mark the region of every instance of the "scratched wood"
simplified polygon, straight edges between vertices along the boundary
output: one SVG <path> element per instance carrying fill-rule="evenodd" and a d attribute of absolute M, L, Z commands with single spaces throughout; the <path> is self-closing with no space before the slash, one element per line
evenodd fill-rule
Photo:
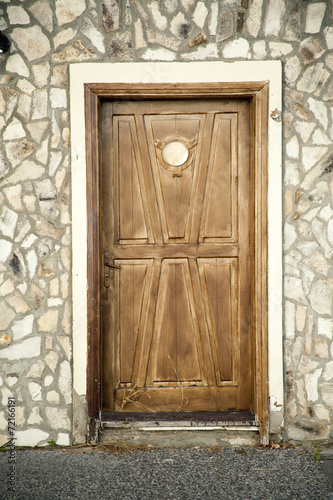
<path fill-rule="evenodd" d="M 251 103 L 243 99 L 160 100 L 105 102 L 102 107 L 101 120 L 102 168 L 101 179 L 101 244 L 103 251 L 109 253 L 111 262 L 118 267 L 110 268 L 110 287 L 103 292 L 102 361 L 103 409 L 107 411 L 200 411 L 253 410 L 253 336 L 254 218 L 254 177 L 251 150 L 252 140 Z M 179 166 L 166 164 L 161 155 L 162 146 L 175 140 L 185 144 L 189 151 L 187 163 Z"/>

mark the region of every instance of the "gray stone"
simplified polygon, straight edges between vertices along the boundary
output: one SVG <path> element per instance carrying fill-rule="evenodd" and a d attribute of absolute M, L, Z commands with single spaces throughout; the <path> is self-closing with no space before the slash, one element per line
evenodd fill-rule
<path fill-rule="evenodd" d="M 283 31 L 283 38 L 288 41 L 296 41 L 300 40 L 301 36 L 301 24 L 300 13 L 301 15 L 300 6 L 300 0 L 296 0 L 295 4 L 292 9 L 287 18 L 284 30 Z"/>
<path fill-rule="evenodd" d="M 55 407 L 46 407 L 45 410 L 46 416 L 49 424 L 52 429 L 64 429 L 69 430 L 71 429 L 71 425 L 70 420 L 67 413 L 67 411 L 68 410 Z"/>
<path fill-rule="evenodd" d="M 306 19 L 305 32 L 313 34 L 320 32 L 321 26 L 325 12 L 326 8 L 326 3 L 322 2 L 314 2 L 316 3 L 311 3 L 307 6 L 306 15 Z"/>
<path fill-rule="evenodd" d="M 231 37 L 233 33 L 233 16 L 232 12 L 226 12 L 220 16 L 219 22 L 218 24 L 216 37 L 216 41 L 219 42 L 223 41 Z"/>
<path fill-rule="evenodd" d="M 316 64 L 312 65 L 306 69 L 301 78 L 297 84 L 297 89 L 303 92 L 312 93 L 316 91 L 317 89 L 321 89 L 327 80 L 330 74 L 324 67 L 323 63 L 319 62 Z"/>
<path fill-rule="evenodd" d="M 285 11 L 286 7 L 285 0 L 269 0 L 269 4 L 266 12 L 265 23 L 264 31 L 266 36 L 278 37 L 281 30 Z"/>
<path fill-rule="evenodd" d="M 113 38 L 110 43 L 107 54 L 109 58 L 116 60 L 124 61 L 133 59 L 133 49 L 132 36 L 130 32 L 126 32 Z"/>
<path fill-rule="evenodd" d="M 82 40 L 76 40 L 71 44 L 67 46 L 63 49 L 51 55 L 51 60 L 55 63 L 80 62 L 88 61 L 97 59 L 97 56 L 92 49 L 87 48 Z"/>
<path fill-rule="evenodd" d="M 120 0 L 104 0 L 101 5 L 102 16 L 103 24 L 103 28 L 105 32 L 109 32 L 114 31 L 119 29 L 120 11 Z"/>
<path fill-rule="evenodd" d="M 246 27 L 249 34 L 254 37 L 257 38 L 261 26 L 261 22 L 262 10 L 263 0 L 253 0 L 250 4 L 249 11 L 246 23 Z"/>
<path fill-rule="evenodd" d="M 60 26 L 70 23 L 76 20 L 86 9 L 86 5 L 85 0 L 72 0 L 69 2 L 66 0 L 56 0 L 56 9 L 55 11 L 58 24 Z"/>
<path fill-rule="evenodd" d="M 34 61 L 43 57 L 50 52 L 51 48 L 48 38 L 44 34 L 39 26 L 32 26 L 34 27 L 19 28 L 15 28 L 12 33 L 11 37 L 18 46 L 21 51 L 25 54 L 26 58 L 30 61 Z"/>
<path fill-rule="evenodd" d="M 105 52 L 104 36 L 103 38 L 103 36 L 98 29 L 97 29 L 89 18 L 85 18 L 81 27 L 81 31 L 83 35 L 87 37 L 98 51 L 102 54 L 106 53 Z"/>
<path fill-rule="evenodd" d="M 320 58 L 325 51 L 324 47 L 321 45 L 320 41 L 315 38 L 311 37 L 306 39 L 301 42 L 300 47 L 300 51 L 303 58 L 304 64 L 308 64 Z"/>
<path fill-rule="evenodd" d="M 13 344 L 5 348 L 0 350 L 0 359 L 17 360 L 21 360 L 31 358 L 36 358 L 40 356 L 41 352 L 41 337 L 31 337 L 21 341 L 23 342 Z"/>
<path fill-rule="evenodd" d="M 50 32 L 53 30 L 53 14 L 52 10 L 48 1 L 47 2 L 43 0 L 38 0 L 31 5 L 28 9 L 45 28 Z"/>
<path fill-rule="evenodd" d="M 314 282 L 309 295 L 310 301 L 313 309 L 320 314 L 326 314 L 330 315 L 332 313 L 333 297 L 333 288 L 331 280 L 323 280 L 321 279 Z"/>
<path fill-rule="evenodd" d="M 204 2 L 200 1 L 197 4 L 193 14 L 192 18 L 196 25 L 203 29 L 208 14 L 208 10 Z"/>
<path fill-rule="evenodd" d="M 322 384 L 321 383 L 320 389 L 321 395 L 326 407 L 332 410 L 333 408 L 333 383 L 330 383 L 326 382 Z"/>
<path fill-rule="evenodd" d="M 20 6 L 8 6 L 7 11 L 8 16 L 10 25 L 18 25 L 16 24 L 22 25 L 29 24 L 30 22 L 30 18 L 28 14 L 24 8 Z"/>

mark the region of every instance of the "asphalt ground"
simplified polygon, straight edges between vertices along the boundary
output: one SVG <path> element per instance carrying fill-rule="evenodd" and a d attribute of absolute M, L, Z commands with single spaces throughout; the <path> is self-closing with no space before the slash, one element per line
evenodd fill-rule
<path fill-rule="evenodd" d="M 237 499 L 276 499 L 280 500 L 313 499 L 333 499 L 333 492 L 323 471 L 321 461 L 314 460 L 314 454 L 302 448 L 280 449 L 227 448 L 219 449 L 192 448 L 188 449 L 117 449 L 99 446 L 93 447 L 32 449 L 16 450 L 15 459 L 15 471 L 10 471 L 9 459 L 12 455 L 7 451 L 0 453 L 0 499 L 11 498 L 26 500 L 69 499 L 91 500 L 108 499 L 126 500 L 165 499 L 187 500 L 203 499 L 207 500 L 222 499 L 230 500 Z M 16 492 L 8 491 L 10 472 L 16 485 Z M 333 460 L 328 459 L 323 462 L 333 464 Z"/>

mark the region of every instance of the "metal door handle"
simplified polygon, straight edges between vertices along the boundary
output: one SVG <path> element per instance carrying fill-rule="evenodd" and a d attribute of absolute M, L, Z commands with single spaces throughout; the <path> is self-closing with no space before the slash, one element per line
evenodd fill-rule
<path fill-rule="evenodd" d="M 121 266 L 119 265 L 112 264 L 104 262 L 104 265 L 111 268 L 121 269 Z"/>

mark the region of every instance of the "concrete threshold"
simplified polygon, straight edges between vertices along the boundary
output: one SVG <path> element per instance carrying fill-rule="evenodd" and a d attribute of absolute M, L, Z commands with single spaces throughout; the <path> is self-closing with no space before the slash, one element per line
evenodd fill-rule
<path fill-rule="evenodd" d="M 196 446 L 209 447 L 240 446 L 259 446 L 259 427 L 253 422 L 244 423 L 242 422 L 204 422 L 189 420 L 155 421 L 157 420 L 145 421 L 137 421 L 133 420 L 113 421 L 103 421 L 101 426 L 100 435 L 100 443 L 107 445 L 117 445 L 134 446 L 145 445 L 149 447 L 183 447 Z"/>

